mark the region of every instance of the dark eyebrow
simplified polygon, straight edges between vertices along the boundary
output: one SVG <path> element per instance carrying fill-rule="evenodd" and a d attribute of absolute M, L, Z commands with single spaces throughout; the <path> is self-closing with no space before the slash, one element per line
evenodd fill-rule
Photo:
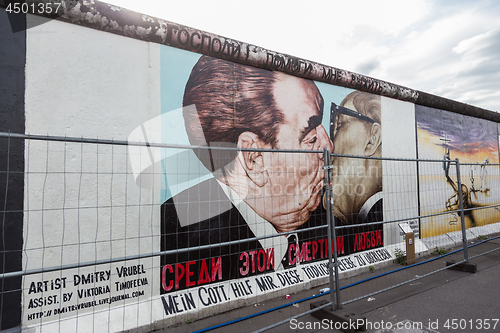
<path fill-rule="evenodd" d="M 308 122 L 308 126 L 301 130 L 299 137 L 299 143 L 302 142 L 309 132 L 310 132 L 320 125 L 322 120 L 320 116 L 313 116 L 309 118 Z"/>

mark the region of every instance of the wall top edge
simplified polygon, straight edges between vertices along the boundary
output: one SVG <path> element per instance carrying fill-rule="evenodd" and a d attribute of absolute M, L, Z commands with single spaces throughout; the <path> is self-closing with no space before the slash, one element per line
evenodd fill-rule
<path fill-rule="evenodd" d="M 317 81 L 376 94 L 421 105 L 485 119 L 500 122 L 500 113 L 473 106 L 370 77 L 270 50 L 254 45 L 200 30 L 140 13 L 103 2 L 94 0 L 60 0 L 70 4 L 64 8 L 65 14 L 56 18 L 62 21 L 149 42 L 161 44 L 210 56 L 270 70 L 279 71 L 289 74 Z M 46 3 L 48 0 L 29 0 L 30 3 Z M 0 0 L 0 6 L 5 7 L 5 0 Z"/>

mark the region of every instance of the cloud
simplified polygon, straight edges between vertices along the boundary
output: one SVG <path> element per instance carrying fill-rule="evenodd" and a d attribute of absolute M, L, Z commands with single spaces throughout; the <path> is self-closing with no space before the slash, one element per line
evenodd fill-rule
<path fill-rule="evenodd" d="M 496 28 L 461 41 L 453 48 L 453 52 L 459 56 L 456 74 L 449 78 L 455 81 L 445 88 L 437 91 L 439 93 L 446 93 L 461 101 L 497 111 L 500 111 L 500 104 L 498 86 L 498 82 L 500 82 L 500 59 L 498 55 L 500 52 L 500 29 Z"/>
<path fill-rule="evenodd" d="M 380 67 L 381 63 L 380 60 L 376 59 L 371 59 L 366 62 L 359 64 L 356 69 L 357 72 L 362 74 L 369 75 L 370 75 L 370 73 Z"/>
<path fill-rule="evenodd" d="M 488 76 L 500 74 L 500 59 L 498 56 L 500 53 L 500 30 L 498 28 L 462 41 L 452 50 L 461 56 L 463 67 L 456 76 L 459 77 L 464 78 L 475 77 L 479 77 L 484 78 Z"/>
<path fill-rule="evenodd" d="M 500 29 L 496 28 L 491 30 L 487 32 L 462 41 L 454 48 L 453 47 L 453 52 L 460 54 L 465 54 L 469 53 L 480 52 L 484 50 L 496 51 L 500 51 Z"/>
<path fill-rule="evenodd" d="M 481 107 L 494 110 L 500 110 L 500 101 L 497 89 L 499 77 L 500 65 L 497 54 L 500 50 L 500 39 L 498 15 L 500 4 L 489 2 L 471 2 L 463 1 L 459 6 L 455 6 L 449 13 L 442 7 L 433 7 L 433 14 L 408 27 L 405 34 L 400 34 L 400 38 L 392 40 L 392 44 L 391 52 L 381 61 L 381 65 L 370 74 L 375 77 L 416 89 Z"/>

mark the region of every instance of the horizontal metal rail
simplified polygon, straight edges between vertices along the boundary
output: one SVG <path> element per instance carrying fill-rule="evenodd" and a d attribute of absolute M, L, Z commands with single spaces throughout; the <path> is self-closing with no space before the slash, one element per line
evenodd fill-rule
<path fill-rule="evenodd" d="M 364 156 L 354 155 L 336 154 L 332 153 L 331 156 L 334 157 L 343 157 L 348 158 L 363 159 L 378 160 L 389 161 L 412 162 L 425 162 L 442 163 L 444 162 L 449 163 L 453 165 L 456 164 L 456 160 L 452 160 L 430 159 L 416 159 L 402 158 L 386 157 L 382 157 Z M 333 164 L 328 166 L 324 169 L 330 169 L 334 168 Z"/>
<path fill-rule="evenodd" d="M 39 209 L 21 210 L 23 209 L 15 210 L 11 210 L 1 211 L 4 213 L 11 213 L 46 212 L 64 210 L 62 211 L 82 210 L 99 208 L 100 209 L 135 207 L 157 207 L 157 204 L 149 204 L 145 205 L 135 204 L 131 204 L 127 205 L 104 205 L 100 206 L 66 207 Z M 360 227 L 383 224 L 400 222 L 422 218 L 444 215 L 451 213 L 460 212 L 457 210 L 450 211 L 432 214 L 386 221 L 371 222 L 367 223 L 338 226 L 335 227 L 336 230 L 355 227 Z M 314 230 L 326 228 L 327 224 L 324 225 L 301 229 L 293 231 L 285 232 L 278 234 L 269 235 L 246 239 L 244 241 L 258 240 L 291 234 L 304 231 Z M 214 247 L 226 245 L 231 245 L 237 240 L 232 242 L 213 244 L 207 247 Z M 500 204 L 498 205 L 469 209 L 467 210 L 486 209 L 500 206 Z M 179 252 L 186 251 L 190 249 L 206 249 L 203 247 L 200 248 L 197 247 L 193 248 L 179 249 Z M 59 246 L 49 246 L 48 248 L 54 248 Z M 108 242 L 104 240 L 99 242 L 101 243 Z M 151 236 L 144 236 L 140 238 L 146 238 Z M 66 244 L 69 245 L 78 245 L 76 244 Z M 83 245 L 87 243 L 79 243 Z M 171 254 L 169 252 L 165 254 Z"/>
<path fill-rule="evenodd" d="M 485 252 L 478 254 L 469 258 L 469 260 L 485 255 L 496 251 L 500 250 L 500 247 L 497 248 L 486 252 Z"/>
<path fill-rule="evenodd" d="M 327 303 L 305 312 L 289 318 L 273 324 L 255 331 L 252 333 L 260 333 L 279 326 L 291 321 L 292 319 L 296 319 L 307 315 L 332 305 L 331 301 Z"/>
<path fill-rule="evenodd" d="M 487 209 L 491 208 L 500 207 L 500 204 L 496 204 L 498 205 L 494 205 L 488 206 L 478 207 L 463 209 L 465 211 L 471 211 L 476 210 Z"/>
<path fill-rule="evenodd" d="M 483 166 L 487 167 L 494 166 L 500 166 L 500 164 L 496 163 L 482 163 L 476 162 L 478 163 L 460 163 L 460 166 Z"/>
<path fill-rule="evenodd" d="M 0 274 L 0 278 L 8 278 L 18 276 L 30 275 L 59 270 L 73 269 L 74 268 L 105 264 L 129 260 L 134 260 L 173 254 L 186 252 L 192 250 L 202 250 L 226 246 L 234 245 L 246 242 L 270 238 L 292 234 L 299 232 L 317 230 L 327 228 L 327 224 L 324 225 L 301 229 L 292 231 L 240 240 L 233 241 L 187 248 L 182 248 L 175 250 L 162 251 L 139 255 L 129 256 L 75 264 L 71 264 L 37 269 L 12 272 Z M 396 220 L 378 222 L 374 222 L 354 225 L 340 226 L 335 227 L 335 229 L 342 229 L 352 227 L 368 226 L 373 225 L 397 222 L 446 214 L 456 212 L 456 210 L 443 213 L 433 214 Z"/>
<path fill-rule="evenodd" d="M 130 260 L 142 259 L 159 256 L 186 252 L 192 250 L 202 250 L 226 246 L 234 245 L 247 242 L 269 238 L 282 236 L 299 232 L 296 230 L 294 231 L 286 232 L 275 234 L 233 241 L 214 244 L 191 247 L 150 253 L 109 259 L 106 259 L 88 262 L 63 265 L 50 267 L 5 273 L 0 274 L 0 279 L 5 278 L 10 278 L 20 276 L 30 275 L 62 270 L 106 264 Z M 328 227 L 325 225 L 323 226 L 319 226 L 301 229 L 300 232 L 320 229 Z"/>
<path fill-rule="evenodd" d="M 394 288 L 417 280 L 448 269 L 451 267 L 462 264 L 467 262 L 465 259 L 463 260 L 446 266 L 442 268 L 428 273 L 398 284 L 373 293 L 367 294 L 363 296 L 345 302 L 342 304 L 347 304 L 368 297 L 375 295 L 384 291 L 390 290 Z M 345 289 L 372 279 L 380 277 L 403 270 L 424 264 L 429 262 L 438 260 L 444 257 L 463 251 L 463 247 L 459 249 L 434 258 L 418 263 L 414 264 L 379 275 L 372 278 L 366 279 L 341 288 L 340 289 Z M 484 252 L 469 258 L 469 260 L 484 255 L 500 250 L 500 247 L 499 247 L 492 250 Z M 467 246 L 469 248 L 480 245 L 489 241 L 489 240 L 485 240 L 478 243 Z M 500 238 L 500 235 L 491 239 L 491 240 Z"/>
<path fill-rule="evenodd" d="M 30 140 L 63 142 L 97 144 L 129 146 L 136 146 L 152 148 L 163 148 L 186 149 L 216 150 L 229 151 L 240 151 L 263 152 L 295 153 L 318 153 L 323 154 L 323 151 L 317 150 L 304 150 L 282 149 L 260 149 L 246 148 L 230 147 L 208 146 L 200 146 L 176 144 L 172 144 L 149 142 L 142 142 L 118 140 L 100 139 L 84 138 L 61 136 L 48 136 L 39 135 L 14 133 L 0 132 L 0 137 Z"/>
<path fill-rule="evenodd" d="M 176 250 L 172 250 L 149 253 L 145 254 L 108 259 L 82 263 L 70 264 L 52 267 L 29 270 L 12 272 L 0 274 L 0 278 L 6 278 L 43 273 L 59 270 L 63 270 L 111 263 L 129 260 L 133 260 L 142 259 L 159 256 L 186 252 L 192 250 L 202 250 L 226 246 L 234 245 L 246 242 L 270 238 L 292 234 L 299 232 L 317 230 L 327 228 L 326 223 L 325 225 L 301 229 L 282 233 L 256 237 L 247 239 L 200 246 L 187 248 L 181 248 Z M 445 213 L 433 214 L 422 216 L 396 220 L 380 222 L 375 222 L 356 225 L 340 226 L 335 227 L 335 229 L 342 229 L 355 226 L 357 227 L 373 225 L 385 223 L 392 223 L 414 219 L 447 214 L 457 211 L 451 211 Z"/>
<path fill-rule="evenodd" d="M 343 302 L 342 305 L 344 305 L 372 296 L 395 288 L 415 281 L 420 279 L 450 268 L 451 267 L 467 262 L 464 260 L 458 262 L 453 264 L 420 276 L 411 279 L 397 284 L 377 291 L 372 293 L 367 294 L 350 300 L 348 301 Z"/>
<path fill-rule="evenodd" d="M 451 213 L 457 213 L 461 211 L 459 210 L 453 210 L 444 212 L 425 215 L 414 217 L 405 218 L 393 220 L 376 222 L 372 222 L 360 224 L 345 225 L 341 226 L 336 226 L 335 229 L 343 229 L 353 227 L 365 226 L 376 225 L 391 223 L 401 222 L 416 219 L 431 217 L 435 216 L 444 215 Z"/>
<path fill-rule="evenodd" d="M 244 151 L 267 152 L 294 153 L 319 153 L 323 154 L 325 152 L 318 150 L 304 150 L 282 149 L 260 149 L 229 147 L 207 146 L 200 146 L 176 144 L 171 144 L 151 142 L 140 142 L 120 140 L 100 139 L 87 138 L 81 137 L 55 136 L 0 132 L 0 137 L 30 140 L 67 142 L 78 143 L 100 144 L 111 145 L 134 146 L 157 148 L 197 149 L 208 150 L 206 149 L 229 151 Z M 361 159 L 367 159 L 412 162 L 444 162 L 452 164 L 457 163 L 453 160 L 419 159 L 393 158 L 385 157 L 372 157 L 351 155 L 337 154 L 332 153 L 331 156 L 336 157 L 343 157 Z M 327 169 L 334 168 L 331 164 Z"/>

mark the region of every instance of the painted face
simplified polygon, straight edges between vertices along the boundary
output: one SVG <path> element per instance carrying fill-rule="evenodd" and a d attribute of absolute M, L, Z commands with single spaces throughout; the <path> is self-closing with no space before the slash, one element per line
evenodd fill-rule
<path fill-rule="evenodd" d="M 369 122 L 344 114 L 339 114 L 336 115 L 333 141 L 335 142 L 334 154 L 338 154 L 364 156 L 365 141 L 365 137 L 369 134 Z M 349 101 L 343 107 L 356 111 L 357 111 L 351 101 Z"/>
<path fill-rule="evenodd" d="M 368 196 L 366 182 L 371 180 L 368 176 L 369 161 L 361 158 L 334 157 L 332 162 L 333 166 L 332 171 L 332 178 L 335 213 L 340 219 L 349 219 L 352 214 L 356 213 Z M 346 114 L 337 113 L 334 122 L 334 134 L 333 132 L 334 149 L 333 154 L 361 156 L 365 156 L 367 144 L 370 138 L 370 128 L 372 123 L 366 120 L 357 118 Z M 344 107 L 358 112 L 350 100 L 344 106 Z"/>
<path fill-rule="evenodd" d="M 322 167 L 324 163 L 323 154 L 307 153 L 303 154 L 283 153 L 268 153 L 263 155 L 269 179 L 268 188 L 273 204 L 271 221 L 280 232 L 278 225 L 283 225 L 282 231 L 293 230 L 308 220 L 311 212 L 317 208 L 320 202 L 320 191 L 323 186 L 324 174 Z M 278 80 L 274 86 L 274 95 L 278 108 L 282 111 L 285 117 L 285 122 L 280 127 L 277 136 L 277 148 L 282 149 L 321 150 L 325 147 L 332 152 L 333 145 L 321 123 L 323 102 L 322 98 L 315 84 L 311 81 L 282 74 L 278 74 Z"/>

